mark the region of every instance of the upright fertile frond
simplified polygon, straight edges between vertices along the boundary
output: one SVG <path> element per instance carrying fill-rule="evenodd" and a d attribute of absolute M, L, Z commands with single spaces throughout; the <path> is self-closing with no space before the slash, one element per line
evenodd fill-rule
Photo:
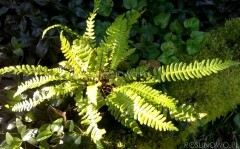
<path fill-rule="evenodd" d="M 64 78 L 53 76 L 35 76 L 35 77 L 29 80 L 22 83 L 20 84 L 22 85 L 19 85 L 17 90 L 15 94 L 14 95 L 15 97 L 19 95 L 25 91 L 29 89 L 31 89 L 39 87 L 47 83 L 54 81 L 64 80 Z"/>
<path fill-rule="evenodd" d="M 129 30 L 127 24 L 127 20 L 128 19 L 124 18 L 124 15 L 119 15 L 112 24 L 107 30 L 107 36 L 104 40 L 100 46 L 101 47 L 103 46 L 103 50 L 106 47 L 111 54 L 110 57 L 111 61 L 110 68 L 114 70 L 116 69 L 118 65 L 125 57 L 122 56 L 124 55 L 123 53 L 127 52 L 128 46 L 128 42 Z M 130 53 L 132 53 L 131 51 Z"/>
<path fill-rule="evenodd" d="M 96 14 L 97 13 L 90 13 L 90 15 L 87 21 L 86 22 L 87 26 L 86 30 L 84 34 L 84 38 L 85 37 L 90 40 L 93 40 L 94 42 L 95 36 L 94 31 L 94 27 L 95 19 L 94 21 Z"/>
<path fill-rule="evenodd" d="M 72 95 L 73 95 L 73 91 L 79 86 L 77 84 L 69 82 L 63 82 L 62 84 L 51 86 L 44 87 L 41 89 L 34 92 L 33 97 L 28 100 L 25 100 L 13 106 L 12 111 L 19 112 L 23 111 L 27 111 L 31 110 L 31 109 L 39 104 L 45 100 L 50 99 L 54 97 L 56 97 L 69 94 Z"/>
<path fill-rule="evenodd" d="M 164 94 L 160 91 L 156 90 L 151 87 L 144 84 L 138 83 L 139 82 L 136 82 L 114 89 L 121 92 L 126 93 L 130 91 L 134 92 L 132 93 L 136 93 L 140 96 L 146 99 L 146 100 L 154 105 L 160 105 L 166 107 L 170 109 L 174 109 L 176 108 L 176 104 L 174 99 L 170 97 L 165 94 Z"/>
<path fill-rule="evenodd" d="M 60 34 L 61 48 L 62 52 L 67 60 L 68 60 L 72 67 L 75 69 L 76 73 L 81 73 L 81 67 L 77 60 L 76 59 L 76 52 L 75 54 L 71 47 L 69 41 L 64 37 L 62 31 Z"/>
<path fill-rule="evenodd" d="M 73 46 L 72 44 L 71 50 L 74 54 L 75 55 L 75 59 L 76 63 L 80 64 L 79 65 L 82 69 L 82 70 L 86 72 L 89 66 L 90 61 L 94 50 L 91 45 L 89 41 L 89 39 L 81 38 L 82 39 L 77 39 L 73 41 Z"/>
<path fill-rule="evenodd" d="M 71 29 L 66 26 L 60 24 L 57 24 L 53 25 L 47 28 L 43 31 L 42 38 L 43 38 L 48 31 L 54 28 L 59 28 L 65 31 L 70 34 L 74 35 L 79 38 L 82 37 L 76 32 L 72 31 L 72 29 Z"/>
<path fill-rule="evenodd" d="M 210 75 L 213 73 L 217 73 L 217 72 L 225 69 L 231 66 L 239 64 L 238 62 L 230 61 L 232 60 L 224 61 L 218 59 L 214 59 L 212 60 L 204 60 L 201 62 L 199 62 L 195 61 L 194 63 L 190 63 L 188 66 L 186 63 L 177 63 L 165 66 L 160 67 L 158 73 L 160 74 L 153 74 L 159 76 L 163 82 L 168 81 L 184 80 L 188 80 L 191 78 L 201 78 L 204 76 Z"/>

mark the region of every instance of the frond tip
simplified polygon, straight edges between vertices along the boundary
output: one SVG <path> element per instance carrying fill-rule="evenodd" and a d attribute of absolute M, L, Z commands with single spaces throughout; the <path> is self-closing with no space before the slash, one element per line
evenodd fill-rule
<path fill-rule="evenodd" d="M 173 63 L 169 65 L 160 67 L 157 72 L 153 75 L 157 75 L 161 78 L 162 82 L 169 81 L 184 80 L 188 80 L 191 78 L 201 78 L 204 76 L 210 75 L 213 73 L 217 73 L 217 72 L 225 69 L 230 67 L 231 66 L 239 64 L 239 62 L 232 61 L 230 60 L 224 61 L 217 59 L 214 59 L 210 60 L 204 60 L 201 62 L 199 62 L 195 61 L 194 63 L 190 63 L 188 66 L 186 63 L 177 63 L 173 64 Z"/>

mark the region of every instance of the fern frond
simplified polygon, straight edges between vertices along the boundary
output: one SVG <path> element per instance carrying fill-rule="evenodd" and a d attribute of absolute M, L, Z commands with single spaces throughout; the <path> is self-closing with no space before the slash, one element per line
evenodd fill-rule
<path fill-rule="evenodd" d="M 175 109 L 176 107 L 176 103 L 175 99 L 174 99 L 170 97 L 165 94 L 162 93 L 162 92 L 152 88 L 152 87 L 146 85 L 138 82 L 135 82 L 118 88 L 115 88 L 116 91 L 119 91 L 126 94 L 130 91 L 134 93 L 136 93 L 140 96 L 144 98 L 149 102 L 150 102 L 154 105 L 160 105 L 166 107 L 170 109 Z"/>
<path fill-rule="evenodd" d="M 166 122 L 166 117 L 162 114 L 153 106 L 152 105 L 145 102 L 144 99 L 139 96 L 135 95 L 134 106 L 134 119 L 139 119 L 137 120 L 141 123 L 139 124 L 144 124 L 148 126 L 157 129 L 155 130 L 163 131 L 161 130 L 165 131 L 169 130 L 170 131 L 178 131 L 178 128 L 174 126 L 174 124 L 170 121 Z"/>
<path fill-rule="evenodd" d="M 136 81 L 143 83 L 156 83 L 160 82 L 160 78 L 159 80 L 156 76 L 153 76 L 149 71 L 149 65 L 142 65 L 144 66 L 140 66 L 136 68 L 134 68 L 128 71 L 127 72 L 124 76 L 124 78 L 128 83 Z"/>
<path fill-rule="evenodd" d="M 50 70 L 46 67 L 40 66 L 41 65 L 36 66 L 32 65 L 16 65 L 18 66 L 13 66 L 5 67 L 0 69 L 0 74 L 2 74 L 2 75 L 8 72 L 11 73 L 15 74 L 19 74 L 21 73 L 25 76 L 31 75 L 32 74 L 39 75 L 43 75 L 48 73 L 49 71 Z"/>
<path fill-rule="evenodd" d="M 25 91 L 29 89 L 31 89 L 39 87 L 45 84 L 53 81 L 57 81 L 64 80 L 64 79 L 60 77 L 50 76 L 35 76 L 35 77 L 29 80 L 22 83 L 20 84 L 22 85 L 19 85 L 17 90 L 15 94 L 14 93 L 14 97 L 18 96 L 19 95 Z"/>
<path fill-rule="evenodd" d="M 54 97 L 58 97 L 63 95 L 67 95 L 69 94 L 72 96 L 75 89 L 78 88 L 78 85 L 74 83 L 70 82 L 65 82 L 59 85 L 43 87 L 43 88 L 34 92 L 33 97 L 28 100 L 25 100 L 13 106 L 12 111 L 19 112 L 23 111 L 27 111 L 31 110 L 31 109 L 39 104 L 45 100 L 50 99 Z"/>
<path fill-rule="evenodd" d="M 87 90 L 86 92 L 89 102 L 90 103 L 95 105 L 96 106 L 98 105 L 98 101 L 100 101 L 102 97 L 101 93 L 99 89 L 99 85 L 97 82 L 96 84 L 87 86 Z"/>
<path fill-rule="evenodd" d="M 118 94 L 119 93 L 123 94 L 128 97 L 128 100 L 124 100 L 124 98 L 118 98 L 121 100 L 117 100 L 111 101 L 112 103 L 110 104 L 114 104 L 120 111 L 126 111 L 123 113 L 126 113 L 131 117 L 140 122 L 140 124 L 143 124 L 156 129 L 156 130 L 163 131 L 161 130 L 167 131 L 165 130 L 173 131 L 177 131 L 178 129 L 173 125 L 171 121 L 167 122 L 166 121 L 166 117 L 158 110 L 153 105 L 148 103 L 146 99 L 143 98 L 133 91 L 129 90 L 125 90 L 126 88 L 124 89 L 119 89 L 115 91 L 114 92 Z M 123 100 L 125 101 L 120 101 Z"/>
<path fill-rule="evenodd" d="M 82 91 L 78 92 L 75 98 L 76 103 L 78 112 L 80 113 L 78 114 L 83 116 L 82 119 L 81 124 L 89 125 L 86 132 L 87 134 L 91 135 L 92 140 L 96 143 L 97 143 L 101 144 L 100 139 L 102 139 L 103 135 L 106 133 L 105 129 L 99 129 L 97 124 L 102 118 L 99 113 L 98 110 L 99 107 L 96 106 L 90 103 L 88 103 L 88 100 L 82 96 Z"/>
<path fill-rule="evenodd" d="M 141 16 L 141 15 L 142 14 L 137 11 L 133 10 L 128 13 L 130 14 L 126 14 L 127 16 L 128 23 L 129 29 L 130 29 L 132 25 L 136 23 L 138 18 Z"/>
<path fill-rule="evenodd" d="M 82 70 L 86 72 L 89 66 L 90 62 L 94 49 L 92 47 L 89 42 L 89 39 L 81 38 L 83 39 L 77 39 L 73 41 L 73 46 L 72 44 L 71 50 L 74 54 L 76 63 L 78 63 L 81 68 L 82 68 Z"/>
<path fill-rule="evenodd" d="M 72 67 L 75 69 L 76 73 L 81 73 L 81 66 L 79 65 L 77 60 L 76 59 L 76 54 L 72 49 L 69 42 L 64 36 L 62 32 L 60 34 L 61 48 L 62 52 L 67 60 L 68 60 Z"/>
<path fill-rule="evenodd" d="M 132 129 L 133 131 L 134 132 L 140 135 L 142 135 L 142 132 L 139 127 L 137 122 L 133 118 L 133 112 L 132 114 L 130 110 L 129 106 L 133 105 L 133 101 L 130 98 L 119 92 L 114 93 L 116 94 L 110 94 L 107 98 L 107 105 L 109 106 L 108 109 L 115 118 L 117 120 L 123 125 L 127 127 Z"/>
<path fill-rule="evenodd" d="M 87 26 L 86 30 L 84 34 L 84 38 L 85 37 L 90 40 L 94 41 L 95 37 L 94 30 L 94 26 L 95 20 L 94 20 L 96 16 L 96 13 L 90 13 L 90 15 L 87 21 L 86 22 Z"/>
<path fill-rule="evenodd" d="M 60 29 L 65 31 L 70 34 L 74 35 L 79 38 L 82 37 L 76 32 L 72 31 L 72 29 L 71 29 L 66 26 L 60 24 L 56 24 L 51 26 L 50 26 L 43 31 L 42 38 L 44 38 L 45 34 L 50 30 L 54 28 L 60 28 Z"/>
<path fill-rule="evenodd" d="M 239 64 L 240 63 L 229 60 L 223 62 L 223 61 L 218 59 L 214 59 L 212 60 L 204 60 L 201 62 L 199 62 L 195 61 L 194 63 L 190 63 L 188 66 L 186 63 L 177 63 L 165 66 L 160 67 L 158 73 L 159 71 L 159 76 L 163 82 L 168 81 L 184 80 L 188 80 L 191 78 L 201 78 L 204 76 L 210 75 L 213 73 L 217 73 L 217 72 L 225 69 L 231 66 Z M 153 75 L 157 75 L 156 73 Z"/>

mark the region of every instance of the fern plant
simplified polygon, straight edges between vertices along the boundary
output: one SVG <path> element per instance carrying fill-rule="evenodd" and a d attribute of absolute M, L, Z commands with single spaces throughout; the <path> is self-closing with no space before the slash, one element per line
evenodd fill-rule
<path fill-rule="evenodd" d="M 51 26 L 44 30 L 43 37 L 50 29 L 57 28 L 61 28 L 60 36 L 61 46 L 61 50 L 64 55 L 66 60 L 59 63 L 59 67 L 51 69 L 43 66 L 23 65 L 5 67 L 0 70 L 0 74 L 4 74 L 8 72 L 15 74 L 21 74 L 24 76 L 35 75 L 32 78 L 20 84 L 15 94 L 17 96 L 32 88 L 34 92 L 32 97 L 13 106 L 12 110 L 16 112 L 28 111 L 42 102 L 48 100 L 62 96 L 72 96 L 76 103 L 76 109 L 81 117 L 81 124 L 87 125 L 86 133 L 90 135 L 93 141 L 97 144 L 101 145 L 101 140 L 106 131 L 98 127 L 98 123 L 102 118 L 99 108 L 107 106 L 110 113 L 123 125 L 131 129 L 139 135 L 143 135 L 139 125 L 146 125 L 160 131 L 178 131 L 178 129 L 170 119 L 182 121 L 194 121 L 204 116 L 204 113 L 196 113 L 191 105 L 181 104 L 175 99 L 151 87 L 154 84 L 168 81 L 187 80 L 193 78 L 200 78 L 225 69 L 239 63 L 229 60 L 223 61 L 218 59 L 198 61 L 189 64 L 181 63 L 170 64 L 150 71 L 149 66 L 140 66 L 136 68 L 128 70 L 122 75 L 118 68 L 121 63 L 130 55 L 134 52 L 134 48 L 129 47 L 130 40 L 128 38 L 131 27 L 141 15 L 139 12 L 134 11 L 127 15 L 125 14 L 118 16 L 112 24 L 107 30 L 107 36 L 97 45 L 94 33 L 94 19 L 99 6 L 99 1 L 95 0 L 95 6 L 87 21 L 87 28 L 83 35 L 78 34 L 67 27 L 59 24 Z M 64 33 L 74 37 L 74 41 L 69 41 Z"/>

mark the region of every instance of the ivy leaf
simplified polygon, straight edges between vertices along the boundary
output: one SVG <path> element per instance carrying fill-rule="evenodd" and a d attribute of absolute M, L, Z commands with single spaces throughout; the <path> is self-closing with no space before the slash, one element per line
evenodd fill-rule
<path fill-rule="evenodd" d="M 99 14 L 106 17 L 110 15 L 112 11 L 112 8 L 114 4 L 112 0 L 103 0 L 105 1 L 101 1 L 100 6 L 98 11 L 98 15 Z"/>
<path fill-rule="evenodd" d="M 12 37 L 11 42 L 11 44 L 13 47 L 14 48 L 13 53 L 18 56 L 23 56 L 23 52 L 22 45 L 19 43 L 18 42 L 16 38 L 14 37 Z"/>
<path fill-rule="evenodd" d="M 166 34 L 165 33 L 164 40 L 167 41 L 173 41 L 174 42 L 178 40 L 177 36 L 171 32 Z"/>
<path fill-rule="evenodd" d="M 158 15 L 154 17 L 154 22 L 157 26 L 158 25 L 163 29 L 165 29 L 167 26 L 169 22 L 171 14 L 169 13 L 162 13 L 158 14 Z"/>
<path fill-rule="evenodd" d="M 44 140 L 50 137 L 52 137 L 50 136 L 54 133 L 49 130 L 45 130 L 40 132 L 39 133 L 36 138 L 36 142 L 37 140 L 39 142 Z"/>
<path fill-rule="evenodd" d="M 6 142 L 10 148 L 19 148 L 20 147 L 22 142 L 21 139 L 20 139 L 16 137 L 12 137 L 12 135 L 8 132 L 6 132 Z"/>
<path fill-rule="evenodd" d="M 201 43 L 197 42 L 197 40 L 191 39 L 189 39 L 186 44 L 187 44 L 187 50 L 189 55 L 193 55 L 197 53 L 201 48 Z"/>
<path fill-rule="evenodd" d="M 50 127 L 50 128 L 52 132 L 56 132 L 62 129 L 63 127 L 62 122 L 63 124 L 63 118 L 61 118 L 56 120 L 55 120 Z"/>
<path fill-rule="evenodd" d="M 74 124 L 73 120 L 67 120 L 65 124 L 65 128 L 68 129 L 69 132 L 72 132 L 74 129 Z"/>
<path fill-rule="evenodd" d="M 190 37 L 200 44 L 202 42 L 204 38 L 205 33 L 200 31 L 192 31 L 190 35 Z"/>
<path fill-rule="evenodd" d="M 183 28 L 179 21 L 176 19 L 170 24 L 170 30 L 173 32 L 177 32 L 175 33 L 179 34 L 183 32 Z"/>
<path fill-rule="evenodd" d="M 173 55 L 176 50 L 176 48 L 173 42 L 172 41 L 168 41 L 161 44 L 161 49 L 163 52 L 165 56 L 169 56 Z"/>
<path fill-rule="evenodd" d="M 191 18 L 184 21 L 184 27 L 187 28 L 191 29 L 193 31 L 199 30 L 200 26 L 200 21 L 196 18 Z"/>
<path fill-rule="evenodd" d="M 123 0 L 123 6 L 127 9 L 135 9 L 136 8 L 138 4 L 137 0 Z"/>

